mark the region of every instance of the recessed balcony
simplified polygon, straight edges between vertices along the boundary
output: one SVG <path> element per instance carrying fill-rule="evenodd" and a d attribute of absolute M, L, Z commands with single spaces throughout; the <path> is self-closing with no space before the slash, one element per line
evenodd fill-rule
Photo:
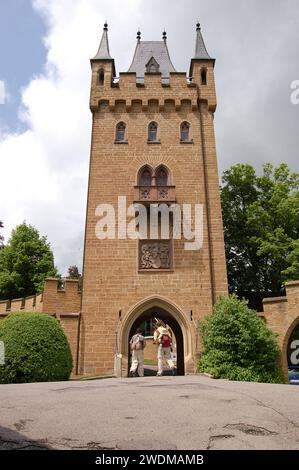
<path fill-rule="evenodd" d="M 134 186 L 134 203 L 152 203 L 157 202 L 161 203 L 163 202 L 169 204 L 176 202 L 175 186 L 166 186 Z"/>

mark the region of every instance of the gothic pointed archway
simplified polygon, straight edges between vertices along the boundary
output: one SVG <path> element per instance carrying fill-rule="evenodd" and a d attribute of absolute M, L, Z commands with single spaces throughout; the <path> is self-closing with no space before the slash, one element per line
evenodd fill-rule
<path fill-rule="evenodd" d="M 176 347 L 176 363 L 177 375 L 185 375 L 184 350 L 184 342 L 182 330 L 178 322 L 173 315 L 172 315 L 166 310 L 160 307 L 151 307 L 143 312 L 140 316 L 136 318 L 131 328 L 129 336 L 129 340 L 135 333 L 138 327 L 139 327 L 146 322 L 148 322 L 155 318 L 163 321 L 164 323 L 169 325 L 173 334 Z M 146 355 L 148 347 L 145 351 L 145 355 Z M 150 369 L 145 366 L 145 370 Z M 155 356 L 157 357 L 157 352 L 155 352 Z M 156 368 L 153 369 L 157 372 Z M 154 349 L 156 350 L 156 346 Z"/>
<path fill-rule="evenodd" d="M 177 366 L 178 374 L 183 375 L 187 372 L 195 372 L 195 364 L 193 348 L 195 341 L 195 329 L 191 320 L 188 319 L 186 314 L 176 305 L 164 298 L 159 296 L 154 296 L 145 299 L 134 306 L 127 312 L 121 320 L 117 337 L 118 351 L 121 358 L 121 366 L 122 376 L 127 376 L 130 356 L 129 345 L 130 338 L 140 324 L 144 321 L 149 319 L 154 316 L 159 318 L 169 325 L 175 335 L 177 346 Z"/>
<path fill-rule="evenodd" d="M 283 348 L 283 360 L 284 370 L 288 370 L 288 376 L 287 376 L 289 383 L 299 385 L 299 317 L 297 317 L 292 323 L 289 327 L 284 339 Z"/>

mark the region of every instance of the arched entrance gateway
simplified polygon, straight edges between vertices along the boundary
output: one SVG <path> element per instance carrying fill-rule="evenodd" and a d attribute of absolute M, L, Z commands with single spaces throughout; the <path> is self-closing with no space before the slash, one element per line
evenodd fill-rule
<path fill-rule="evenodd" d="M 185 375 L 186 371 L 194 372 L 195 363 L 194 359 L 193 348 L 196 342 L 196 329 L 191 319 L 188 320 L 187 316 L 175 305 L 166 299 L 158 297 L 149 298 L 135 305 L 120 321 L 117 334 L 118 366 L 116 364 L 116 375 L 127 376 L 129 371 L 130 361 L 130 353 L 129 342 L 136 329 L 141 326 L 147 339 L 147 346 L 145 350 L 145 375 L 152 375 L 156 373 L 156 346 L 153 346 L 152 335 L 153 333 L 152 326 L 156 319 L 159 319 L 170 326 L 173 334 L 174 352 L 177 368 L 178 375 Z M 167 367 L 165 371 L 167 375 Z"/>
<path fill-rule="evenodd" d="M 296 385 L 299 385 L 299 318 L 297 318 L 289 328 L 284 343 L 284 354 L 287 361 L 289 383 Z"/>

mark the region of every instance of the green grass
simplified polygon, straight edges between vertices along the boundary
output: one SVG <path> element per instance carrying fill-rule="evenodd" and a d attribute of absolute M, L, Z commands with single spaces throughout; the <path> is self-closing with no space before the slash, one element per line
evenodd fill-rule
<path fill-rule="evenodd" d="M 156 360 L 148 359 L 144 359 L 144 365 L 150 365 L 155 366 L 157 365 L 157 361 Z"/>

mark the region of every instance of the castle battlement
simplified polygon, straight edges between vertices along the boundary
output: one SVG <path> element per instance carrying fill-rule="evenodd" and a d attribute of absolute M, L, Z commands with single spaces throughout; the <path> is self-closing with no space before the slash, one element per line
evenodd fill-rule
<path fill-rule="evenodd" d="M 170 58 L 166 40 L 166 33 L 163 33 L 163 41 L 141 41 L 141 33 L 137 34 L 137 43 L 131 66 L 127 72 L 120 72 L 117 79 L 114 59 L 110 55 L 108 39 L 108 28 L 105 23 L 102 39 L 97 55 L 91 61 L 92 76 L 91 85 L 90 108 L 93 113 L 101 110 L 117 112 L 119 100 L 123 100 L 125 112 L 145 112 L 150 111 L 149 101 L 158 100 L 158 111 L 165 111 L 165 103 L 173 99 L 175 104 L 174 111 L 180 111 L 184 101 L 190 101 L 192 111 L 197 111 L 201 102 L 206 102 L 209 111 L 214 112 L 217 104 L 214 77 L 214 70 L 215 60 L 210 57 L 206 49 L 199 24 L 197 24 L 197 33 L 195 54 L 190 63 L 189 73 L 176 71 Z M 133 103 L 141 99 L 141 108 L 134 107 Z"/>
<path fill-rule="evenodd" d="M 98 74 L 102 69 L 100 63 L 93 64 L 92 84 L 90 102 L 90 108 L 92 112 L 101 111 L 117 111 L 122 102 L 125 112 L 136 111 L 150 111 L 151 102 L 156 101 L 159 107 L 157 111 L 164 111 L 169 109 L 166 105 L 170 102 L 174 102 L 174 110 L 179 111 L 187 103 L 193 111 L 197 111 L 199 101 L 205 101 L 211 111 L 216 110 L 216 97 L 213 70 L 211 72 L 208 86 L 200 86 L 196 81 L 192 82 L 187 77 L 185 72 L 170 72 L 168 81 L 163 80 L 160 73 L 155 74 L 145 73 L 142 83 L 138 78 L 135 72 L 128 72 L 120 73 L 119 81 L 116 84 L 111 81 L 102 86 L 98 85 Z M 135 105 L 141 103 L 140 109 Z"/>
<path fill-rule="evenodd" d="M 57 314 L 76 313 L 80 312 L 81 294 L 78 285 L 78 279 L 65 279 L 63 289 L 59 289 L 59 280 L 55 278 L 49 278 L 45 280 L 44 291 L 35 295 L 17 299 L 0 301 L 0 316 L 5 316 L 13 312 L 43 312 L 55 315 Z"/>

